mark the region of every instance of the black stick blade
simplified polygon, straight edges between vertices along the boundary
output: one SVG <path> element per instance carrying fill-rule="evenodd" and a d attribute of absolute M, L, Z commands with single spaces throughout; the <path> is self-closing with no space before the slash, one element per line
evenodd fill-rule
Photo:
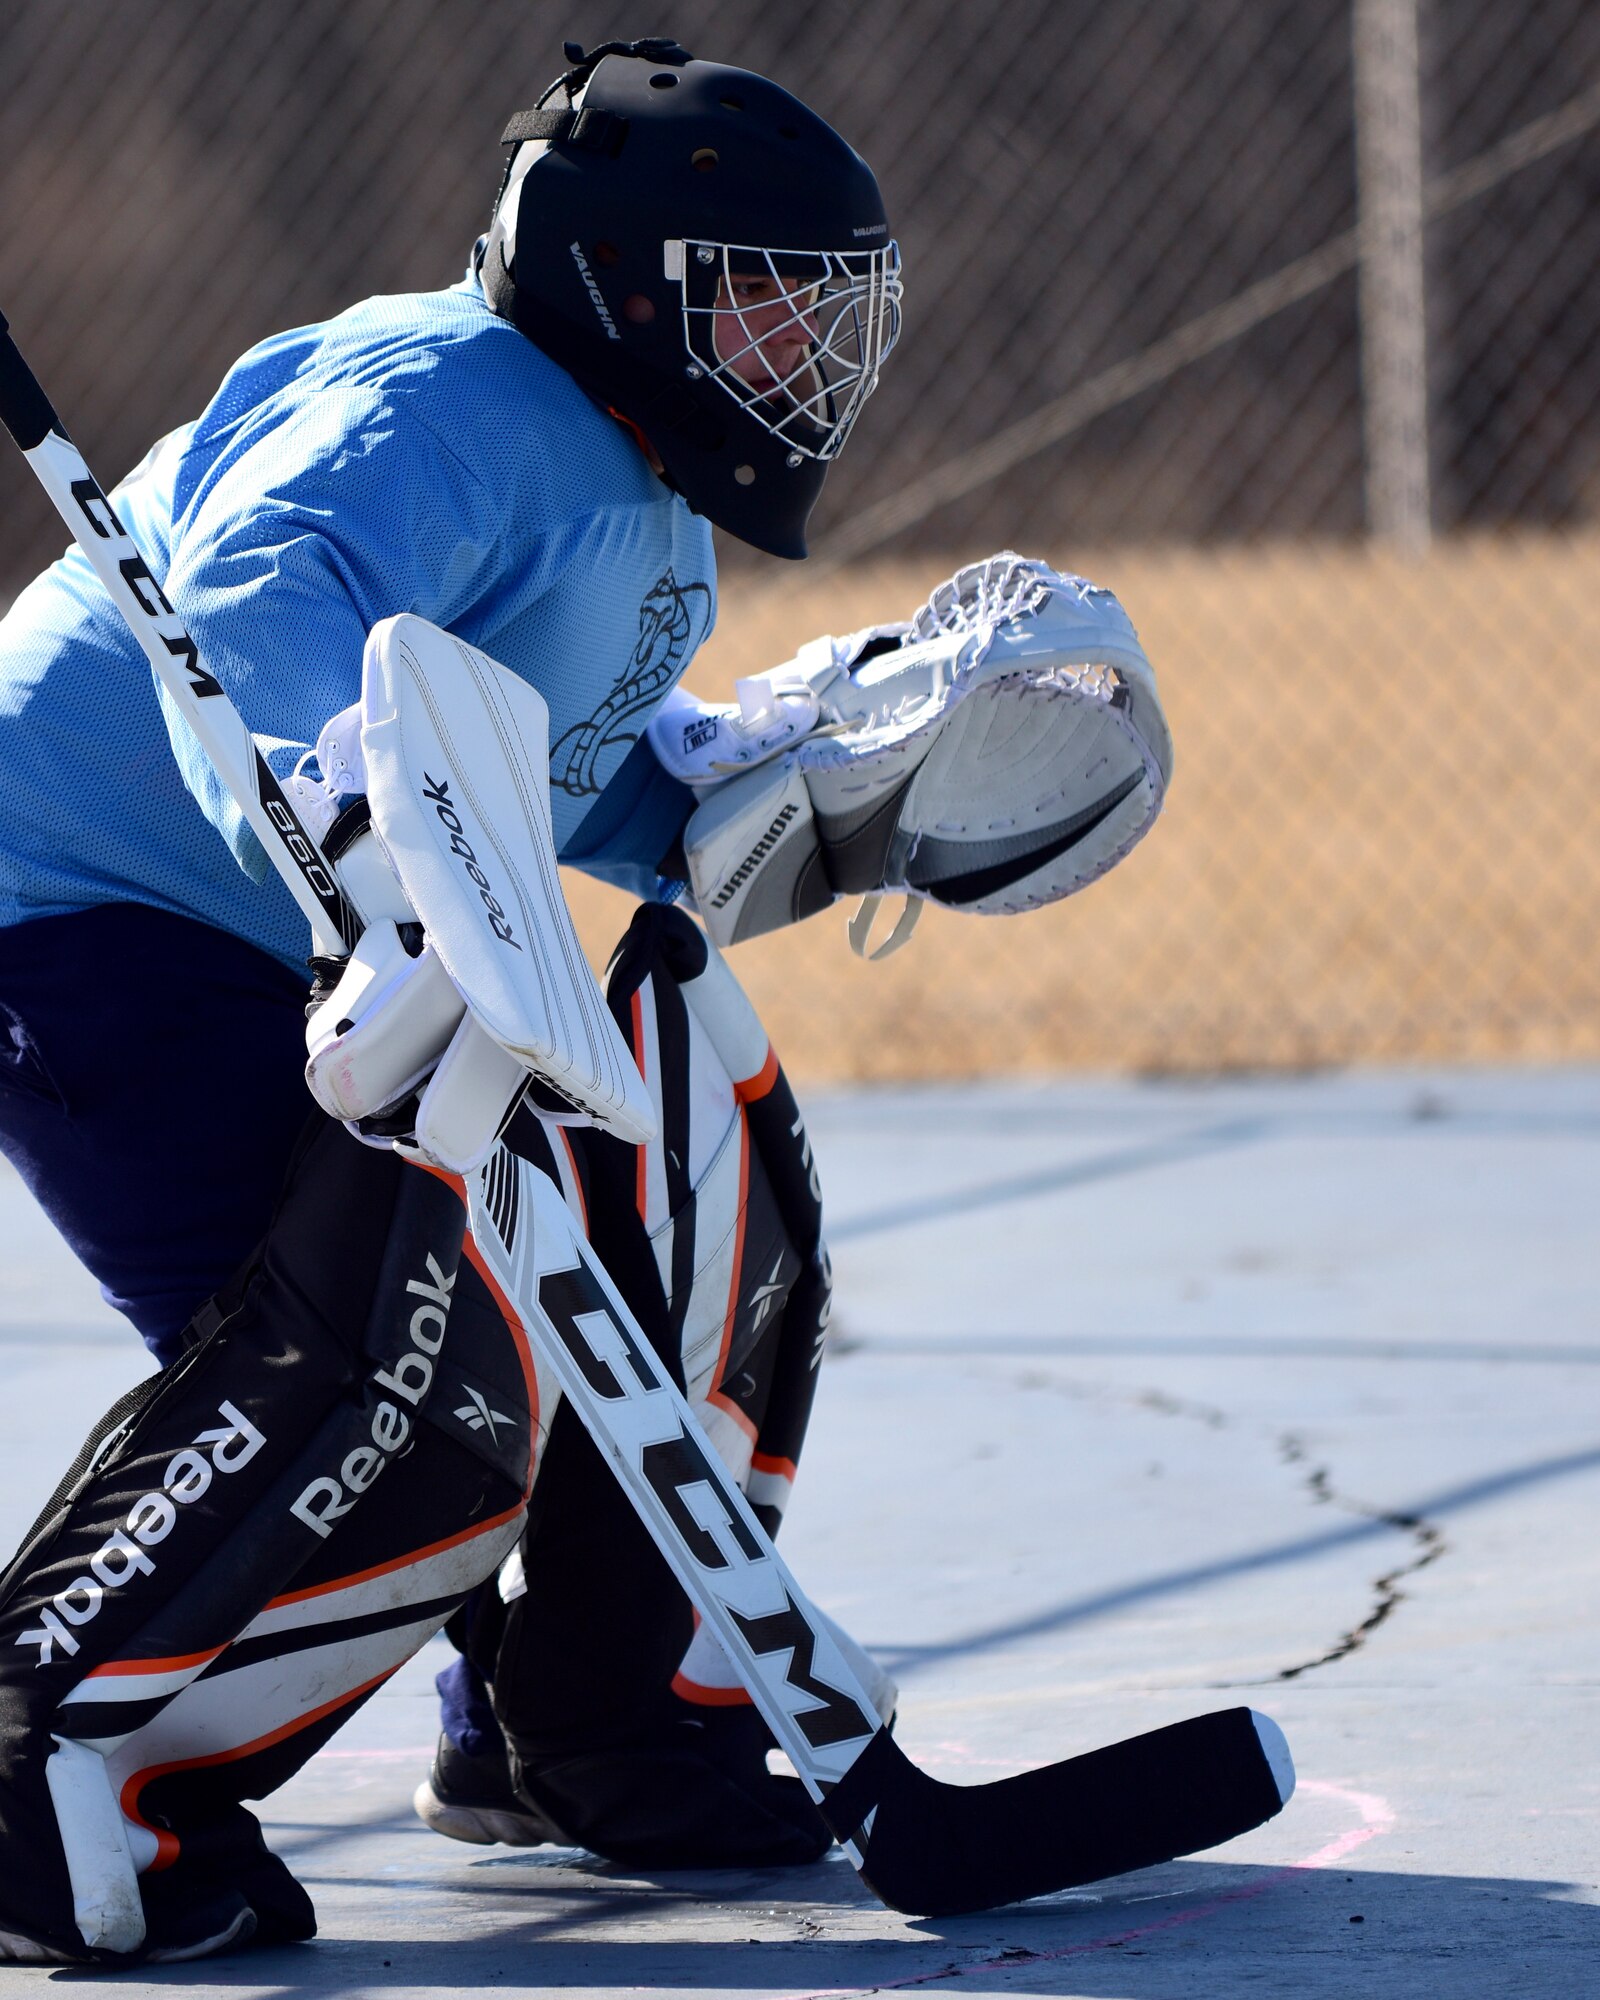
<path fill-rule="evenodd" d="M 1158 1864 L 1226 1841 L 1274 1817 L 1293 1790 L 1292 1764 L 1277 1725 L 1241 1706 L 1185 1721 L 1019 1776 L 973 1787 L 945 1785 L 919 1770 L 881 1729 L 824 1802 L 822 1811 L 837 1839 L 854 1841 L 864 1856 L 862 1878 L 889 1907 L 913 1915 L 938 1916 L 976 1911 Z"/>

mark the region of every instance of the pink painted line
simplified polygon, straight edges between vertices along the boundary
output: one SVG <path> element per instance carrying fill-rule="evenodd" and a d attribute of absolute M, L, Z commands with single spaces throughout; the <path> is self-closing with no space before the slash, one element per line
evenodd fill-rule
<path fill-rule="evenodd" d="M 1335 1865 L 1369 1841 L 1392 1830 L 1397 1815 L 1383 1798 L 1325 1781 L 1300 1780 L 1296 1793 L 1327 1798 L 1354 1808 L 1361 1821 L 1299 1861 L 1268 1872 L 1249 1885 L 1220 1893 L 1207 1901 L 1172 1913 L 1151 1922 L 1056 1949 L 988 1958 L 855 1988 L 830 1988 L 782 1996 L 780 2000 L 860 2000 L 860 1996 L 915 1987 L 985 1973 L 1022 1968 L 1106 1950 L 1201 1921 L 1281 1887 L 1301 1873 Z"/>

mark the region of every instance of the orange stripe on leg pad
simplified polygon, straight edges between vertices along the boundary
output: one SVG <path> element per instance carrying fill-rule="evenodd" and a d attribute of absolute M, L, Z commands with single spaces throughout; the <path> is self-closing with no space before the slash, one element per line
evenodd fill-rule
<path fill-rule="evenodd" d="M 427 1545 L 366 1569 L 272 1598 L 263 1609 L 271 1610 L 348 1588 L 413 1565 L 500 1527 L 523 1510 L 520 1504 L 495 1516 Z"/>
<path fill-rule="evenodd" d="M 218 1656 L 225 1648 L 219 1645 L 190 1655 L 156 1659 L 146 1659 L 109 1662 L 91 1670 L 85 1679 L 96 1679 L 104 1677 L 162 1674 L 181 1672 L 207 1663 Z"/>
<path fill-rule="evenodd" d="M 749 1103 L 757 1101 L 769 1094 L 775 1084 L 778 1073 L 778 1062 L 775 1050 L 769 1043 L 765 1061 L 761 1069 L 753 1077 L 734 1083 L 734 1093 L 739 1103 Z"/>
<path fill-rule="evenodd" d="M 124 1782 L 120 1797 L 121 1810 L 129 1820 L 156 1835 L 158 1854 L 149 1872 L 158 1872 L 175 1862 L 179 1851 L 179 1839 L 167 1829 L 150 1826 L 138 1810 L 139 1797 L 146 1786 L 170 1772 L 210 1767 L 240 1760 L 276 1744 L 308 1728 L 337 1709 L 356 1700 L 391 1678 L 403 1661 L 270 1732 L 241 1745 L 189 1759 L 177 1759 L 133 1774 Z"/>
<path fill-rule="evenodd" d="M 695 1705 L 712 1707 L 753 1706 L 752 1698 L 744 1687 L 708 1687 L 688 1679 L 680 1671 L 671 1682 L 671 1691 L 681 1699 Z"/>

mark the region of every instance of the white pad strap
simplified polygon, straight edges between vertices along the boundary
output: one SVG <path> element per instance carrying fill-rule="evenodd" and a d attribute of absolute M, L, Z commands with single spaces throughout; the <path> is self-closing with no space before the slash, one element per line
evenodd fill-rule
<path fill-rule="evenodd" d="M 659 763 L 675 778 L 699 791 L 774 759 L 806 739 L 838 732 L 861 707 L 850 676 L 863 652 L 870 646 L 898 646 L 911 629 L 905 624 L 871 626 L 843 637 L 825 636 L 803 644 L 794 658 L 754 676 L 736 680 L 732 704 L 710 704 L 680 686 L 671 691 L 647 727 L 647 737 Z"/>
<path fill-rule="evenodd" d="M 923 905 L 921 900 L 907 895 L 890 933 L 876 948 L 868 950 L 867 945 L 883 900 L 881 895 L 875 893 L 864 896 L 847 924 L 850 946 L 855 955 L 869 962 L 877 962 L 897 951 L 909 940 L 918 922 Z"/>
<path fill-rule="evenodd" d="M 701 792 L 725 779 L 768 762 L 814 732 L 822 710 L 817 690 L 804 678 L 792 674 L 780 679 L 776 672 L 736 681 L 733 704 L 706 704 L 681 687 L 672 690 L 646 729 L 658 762 L 673 778 Z"/>
<path fill-rule="evenodd" d="M 582 953 L 560 884 L 548 795 L 548 710 L 535 688 L 426 620 L 406 613 L 373 627 L 364 658 L 362 746 L 375 828 L 395 873 L 454 985 L 486 1034 L 562 1097 L 628 1144 L 645 1143 L 657 1129 L 649 1095 Z"/>

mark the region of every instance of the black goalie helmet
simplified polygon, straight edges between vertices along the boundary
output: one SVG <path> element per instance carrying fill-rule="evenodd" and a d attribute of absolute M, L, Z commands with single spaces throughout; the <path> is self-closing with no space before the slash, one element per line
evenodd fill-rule
<path fill-rule="evenodd" d="M 745 542 L 780 557 L 804 557 L 806 520 L 900 330 L 899 260 L 871 169 L 822 119 L 777 85 L 748 71 L 696 60 L 669 41 L 566 48 L 572 69 L 508 126 L 503 142 L 513 148 L 478 271 L 487 302 L 646 438 L 690 506 Z"/>

